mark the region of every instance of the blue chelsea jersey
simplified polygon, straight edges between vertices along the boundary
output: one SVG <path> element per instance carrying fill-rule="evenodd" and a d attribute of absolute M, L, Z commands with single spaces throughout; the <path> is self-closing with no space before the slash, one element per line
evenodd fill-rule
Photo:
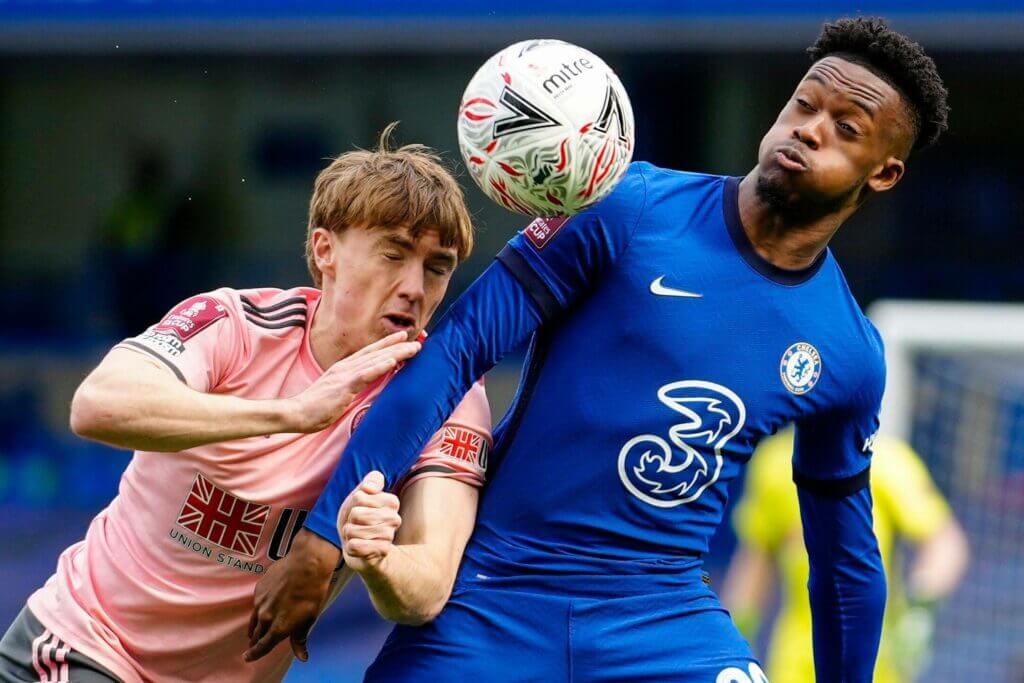
<path fill-rule="evenodd" d="M 814 621 L 815 666 L 820 680 L 871 681 L 885 602 L 884 573 L 871 525 L 869 457 L 884 381 L 881 340 L 858 308 L 832 255 L 827 250 L 805 271 L 782 271 L 759 257 L 745 236 L 737 206 L 739 179 L 674 172 L 636 162 L 609 197 L 570 220 L 537 220 L 511 241 L 492 264 L 447 311 L 418 355 L 390 382 L 353 437 L 304 526 L 340 546 L 336 523 L 343 500 L 372 469 L 396 483 L 475 380 L 526 339 L 533 338 L 517 399 L 498 429 L 476 525 L 460 568 L 459 583 L 614 596 L 633 591 L 673 590 L 687 581 L 724 514 L 728 486 L 762 437 L 793 421 L 798 426 L 793 466 L 811 571 L 808 587 Z M 507 619 L 523 621 L 522 605 L 508 605 Z"/>
<path fill-rule="evenodd" d="M 612 195 L 590 210 L 570 219 L 539 219 L 514 238 L 498 257 L 548 316 L 548 323 L 535 334 L 514 405 L 496 430 L 491 472 L 466 560 L 472 571 L 587 572 L 606 563 L 664 564 L 707 551 L 709 539 L 722 520 L 729 486 L 761 438 L 792 422 L 798 427 L 793 476 L 803 485 L 855 490 L 864 484 L 885 376 L 881 337 L 859 309 L 832 254 L 826 250 L 808 269 L 783 271 L 758 256 L 743 231 L 737 204 L 739 179 L 666 170 L 635 162 Z"/>

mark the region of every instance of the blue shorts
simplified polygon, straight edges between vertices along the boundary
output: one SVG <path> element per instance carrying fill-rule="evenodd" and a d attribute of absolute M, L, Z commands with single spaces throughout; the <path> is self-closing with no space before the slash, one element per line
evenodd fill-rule
<path fill-rule="evenodd" d="M 396 626 L 366 674 L 366 682 L 416 681 L 525 682 L 569 682 L 684 681 L 688 683 L 768 683 L 765 675 L 714 593 L 701 580 L 676 590 L 603 597 L 573 597 L 553 592 L 537 592 L 476 584 L 458 586 L 437 620 L 420 627 Z"/>

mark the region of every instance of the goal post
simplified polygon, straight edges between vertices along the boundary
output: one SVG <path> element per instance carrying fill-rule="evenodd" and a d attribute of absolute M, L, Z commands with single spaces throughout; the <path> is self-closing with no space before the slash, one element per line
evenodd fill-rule
<path fill-rule="evenodd" d="M 881 333 L 885 347 L 887 377 L 881 415 L 881 431 L 905 439 L 910 439 L 913 419 L 914 357 L 921 352 L 962 352 L 974 350 L 1013 354 L 1020 353 L 1024 361 L 1024 304 L 991 304 L 902 300 L 880 300 L 869 308 L 869 316 Z"/>
<path fill-rule="evenodd" d="M 1024 662 L 1024 305 L 883 300 L 869 308 L 869 315 L 881 332 L 886 347 L 887 379 L 881 417 L 881 431 L 905 439 L 918 451 L 940 490 L 944 493 L 969 539 L 971 561 L 967 576 L 937 613 L 931 661 L 917 680 L 940 683 L 974 680 L 989 683 L 1020 683 Z"/>

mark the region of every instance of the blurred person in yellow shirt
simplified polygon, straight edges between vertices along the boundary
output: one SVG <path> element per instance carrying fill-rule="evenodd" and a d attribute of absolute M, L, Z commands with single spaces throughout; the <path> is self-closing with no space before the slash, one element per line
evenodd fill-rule
<path fill-rule="evenodd" d="M 875 442 L 870 485 L 874 503 L 874 527 L 889 583 L 889 596 L 875 676 L 876 683 L 908 683 L 925 663 L 932 630 L 934 606 L 954 590 L 967 568 L 969 549 L 963 532 L 918 455 L 906 442 L 879 435 Z M 753 643 L 777 578 L 780 589 L 780 608 L 766 648 L 767 673 L 772 683 L 807 683 L 815 680 L 812 648 L 811 613 L 807 589 L 809 566 L 802 540 L 802 528 L 795 486 L 792 482 L 793 429 L 789 429 L 765 440 L 756 450 L 749 467 L 744 495 L 734 512 L 733 523 L 740 542 L 723 586 L 722 600 L 745 636 Z M 904 579 L 895 552 L 898 539 L 916 546 L 913 561 Z"/>

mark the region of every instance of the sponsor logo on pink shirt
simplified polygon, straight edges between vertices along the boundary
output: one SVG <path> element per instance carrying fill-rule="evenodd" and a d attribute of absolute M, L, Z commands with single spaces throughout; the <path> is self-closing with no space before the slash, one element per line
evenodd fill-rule
<path fill-rule="evenodd" d="M 167 315 L 161 322 L 154 326 L 153 330 L 175 333 L 183 342 L 214 322 L 228 315 L 225 307 L 211 296 L 199 295 L 191 298 L 182 303 L 180 307 Z"/>

